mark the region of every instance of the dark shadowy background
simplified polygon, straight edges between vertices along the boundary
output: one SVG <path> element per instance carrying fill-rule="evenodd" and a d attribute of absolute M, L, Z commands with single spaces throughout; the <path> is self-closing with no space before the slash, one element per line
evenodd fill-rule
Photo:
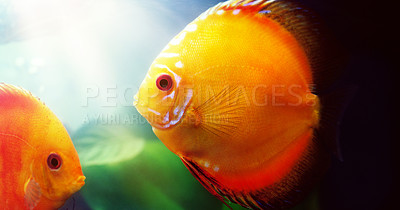
<path fill-rule="evenodd" d="M 394 102 L 399 95 L 398 89 L 394 82 L 395 78 L 394 71 L 399 69 L 395 59 L 399 54 L 394 46 L 398 38 L 395 34 L 396 20 L 394 2 L 388 2 L 352 0 L 346 1 L 320 0 L 300 1 L 317 11 L 323 18 L 347 50 L 350 56 L 350 61 L 346 69 L 345 82 L 358 86 L 357 92 L 347 109 L 342 122 L 340 139 L 344 162 L 334 160 L 332 166 L 322 184 L 319 195 L 322 209 L 398 209 L 394 192 L 398 189 L 396 185 L 398 177 L 394 172 L 395 166 L 394 157 L 396 150 L 394 142 L 400 138 L 394 134 Z"/>

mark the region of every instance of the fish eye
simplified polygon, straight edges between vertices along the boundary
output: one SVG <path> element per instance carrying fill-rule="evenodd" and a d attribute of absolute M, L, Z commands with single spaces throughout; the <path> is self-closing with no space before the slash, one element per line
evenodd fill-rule
<path fill-rule="evenodd" d="M 58 170 L 61 166 L 62 164 L 62 160 L 60 156 L 59 155 L 55 153 L 51 153 L 48 157 L 47 160 L 48 168 L 49 166 L 50 170 Z"/>
<path fill-rule="evenodd" d="M 171 76 L 166 74 L 164 74 L 160 75 L 157 79 L 156 84 L 158 89 L 162 91 L 168 91 L 172 88 L 173 84 L 173 81 Z"/>

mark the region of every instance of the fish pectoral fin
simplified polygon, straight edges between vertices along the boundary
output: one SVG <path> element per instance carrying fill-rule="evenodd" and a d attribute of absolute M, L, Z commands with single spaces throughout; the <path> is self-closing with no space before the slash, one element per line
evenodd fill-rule
<path fill-rule="evenodd" d="M 28 208 L 28 209 L 32 210 L 31 209 L 35 208 L 40 200 L 41 194 L 41 189 L 39 185 L 34 179 L 33 177 L 30 177 L 25 184 L 24 191 L 25 195 L 24 197 L 25 199 L 25 203 Z"/>
<path fill-rule="evenodd" d="M 234 134 L 238 135 L 236 132 L 239 125 L 243 123 L 243 116 L 246 108 L 248 104 L 248 99 L 245 94 L 245 89 L 242 87 L 232 87 L 226 86 L 221 90 L 215 94 L 214 94 L 199 106 L 195 108 L 195 112 L 199 114 L 200 128 L 204 129 L 207 132 L 212 133 L 217 136 L 230 136 Z"/>

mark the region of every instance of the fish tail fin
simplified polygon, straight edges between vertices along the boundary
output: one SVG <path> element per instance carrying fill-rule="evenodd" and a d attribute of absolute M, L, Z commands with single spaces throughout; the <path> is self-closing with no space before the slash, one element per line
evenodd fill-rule
<path fill-rule="evenodd" d="M 340 137 L 340 124 L 343 118 L 345 112 L 351 100 L 357 92 L 357 86 L 347 85 L 347 86 L 336 88 L 328 92 L 319 95 L 321 105 L 320 112 L 320 121 L 318 129 L 316 131 L 317 137 L 322 140 L 329 150 L 331 150 L 336 157 L 341 161 L 343 161 L 343 155 L 340 148 L 339 135 Z"/>

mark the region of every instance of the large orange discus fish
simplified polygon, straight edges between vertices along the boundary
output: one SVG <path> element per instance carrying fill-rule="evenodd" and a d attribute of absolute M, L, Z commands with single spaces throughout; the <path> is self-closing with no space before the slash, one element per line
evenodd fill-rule
<path fill-rule="evenodd" d="M 34 97 L 28 92 L 20 88 L 5 84 L 0 84 L 0 209 L 38 209 L 43 210 L 52 209 L 56 209 L 62 206 L 69 197 L 80 189 L 84 184 L 85 177 L 83 175 L 78 155 L 66 130 L 62 124 L 58 119 L 44 104 Z"/>
<path fill-rule="evenodd" d="M 341 54 L 313 13 L 295 3 L 286 1 L 245 0 L 240 1 L 236 0 L 218 4 L 201 15 L 191 23 L 171 41 L 154 61 L 135 98 L 135 105 L 138 110 L 151 124 L 155 133 L 164 144 L 180 158 L 193 175 L 204 187 L 223 202 L 227 199 L 248 208 L 261 209 L 290 207 L 299 202 L 317 181 L 329 164 L 331 149 L 335 147 L 336 129 L 341 101 L 337 94 L 325 94 L 336 80 Z"/>

